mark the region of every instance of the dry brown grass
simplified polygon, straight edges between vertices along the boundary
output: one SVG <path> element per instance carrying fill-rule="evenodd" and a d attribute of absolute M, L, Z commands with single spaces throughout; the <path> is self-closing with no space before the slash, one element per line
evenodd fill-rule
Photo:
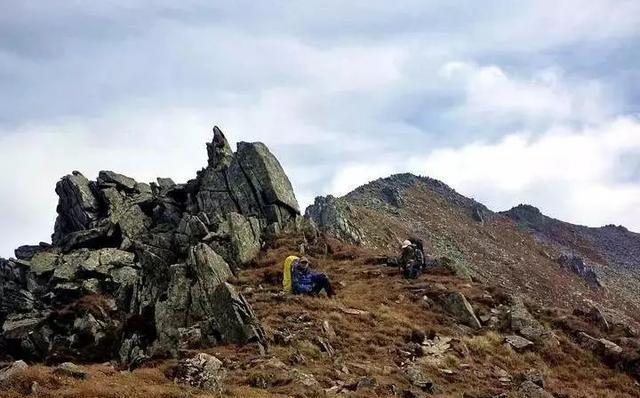
<path fill-rule="evenodd" d="M 462 393 L 495 394 L 511 391 L 514 386 L 499 383 L 499 368 L 513 376 L 530 368 L 540 369 L 545 373 L 549 391 L 563 397 L 640 397 L 632 379 L 603 365 L 597 358 L 578 347 L 550 313 L 544 315 L 543 320 L 555 328 L 561 342 L 560 347 L 519 354 L 504 345 L 502 335 L 494 331 L 469 332 L 458 325 L 437 303 L 440 291 L 462 291 L 481 312 L 507 298 L 500 288 L 492 289 L 445 275 L 425 275 L 414 281 L 403 280 L 398 270 L 375 265 L 375 259 L 380 253 L 323 239 L 307 246 L 307 254 L 317 269 L 327 273 L 336 284 L 337 298 L 288 296 L 281 295 L 280 279 L 272 276 L 280 271 L 281 261 L 289 254 L 296 253 L 302 240 L 297 237 L 285 237 L 272 242 L 251 268 L 241 272 L 235 282 L 262 321 L 270 341 L 267 357 L 261 357 L 256 346 L 234 347 L 216 347 L 206 351 L 220 358 L 228 369 L 226 397 L 314 397 L 320 394 L 293 381 L 286 371 L 260 366 L 266 359 L 276 358 L 290 368 L 314 375 L 322 389 L 332 387 L 336 382 L 353 383 L 363 376 L 375 378 L 377 385 L 374 389 L 350 392 L 350 396 L 371 398 L 391 396 L 391 385 L 400 390 L 410 387 L 400 368 L 408 359 L 403 353 L 413 330 L 423 330 L 432 335 L 447 336 L 459 339 L 467 348 L 448 351 L 440 366 L 422 366 L 423 370 L 437 384 L 440 397 L 460 397 Z M 0 389 L 0 397 L 27 397 L 34 382 L 39 384 L 37 397 L 112 398 L 162 397 L 171 398 L 212 396 L 176 386 L 166 375 L 174 362 L 161 362 L 154 367 L 121 373 L 106 365 L 89 365 L 90 379 L 77 381 L 53 375 L 50 368 L 35 365 Z M 337 336 L 328 340 L 335 351 L 333 355 L 323 352 L 316 340 L 322 333 L 323 320 L 329 321 Z M 428 309 L 421 303 L 423 294 L 433 298 L 436 304 Z M 351 309 L 363 310 L 360 314 L 349 313 Z M 444 374 L 441 369 L 453 370 L 453 374 Z M 487 291 L 492 293 L 492 299 L 486 296 Z M 291 336 L 285 342 L 282 336 Z"/>

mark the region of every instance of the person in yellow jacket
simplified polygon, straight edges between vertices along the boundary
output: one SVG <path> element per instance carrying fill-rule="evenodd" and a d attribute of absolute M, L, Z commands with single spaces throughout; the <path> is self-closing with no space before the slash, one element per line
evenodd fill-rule
<path fill-rule="evenodd" d="M 326 274 L 311 271 L 310 266 L 310 262 L 306 257 L 298 258 L 294 256 L 290 256 L 285 261 L 285 265 L 283 283 L 284 290 L 289 293 L 297 294 L 314 295 L 319 293 L 324 289 L 328 297 L 333 297 L 335 293 L 329 279 Z"/>

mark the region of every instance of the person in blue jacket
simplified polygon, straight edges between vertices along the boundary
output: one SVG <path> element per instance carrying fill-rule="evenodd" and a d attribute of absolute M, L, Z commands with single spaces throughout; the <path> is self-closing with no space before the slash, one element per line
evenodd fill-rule
<path fill-rule="evenodd" d="M 292 268 L 292 285 L 294 294 L 301 294 L 312 295 L 319 294 L 324 289 L 328 297 L 333 297 L 335 294 L 329 279 L 326 274 L 311 271 L 309 261 L 306 257 L 302 257 L 295 262 Z"/>

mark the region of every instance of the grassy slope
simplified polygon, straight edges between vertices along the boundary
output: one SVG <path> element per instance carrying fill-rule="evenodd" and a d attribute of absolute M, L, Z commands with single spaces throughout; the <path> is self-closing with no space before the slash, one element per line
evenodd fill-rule
<path fill-rule="evenodd" d="M 461 397 L 462 393 L 493 394 L 511 391 L 513 383 L 501 383 L 502 369 L 512 376 L 533 367 L 546 374 L 548 390 L 558 396 L 573 397 L 639 397 L 638 387 L 631 378 L 607 367 L 591 354 L 579 348 L 560 327 L 555 330 L 562 344 L 558 348 L 518 354 L 503 345 L 501 332 L 487 330 L 474 333 L 459 325 L 436 304 L 427 308 L 423 303 L 423 295 L 436 299 L 444 291 L 463 291 L 481 315 L 506 300 L 501 288 L 462 280 L 446 275 L 430 274 L 413 281 L 402 280 L 396 270 L 375 265 L 376 252 L 321 240 L 307 249 L 318 268 L 328 273 L 338 286 L 338 298 L 331 300 L 320 297 L 291 297 L 280 294 L 278 273 L 282 259 L 296 250 L 301 242 L 296 238 L 282 238 L 266 249 L 253 267 L 241 273 L 235 283 L 251 303 L 272 341 L 266 355 L 261 356 L 257 346 L 215 348 L 207 350 L 224 361 L 229 373 L 225 396 L 250 397 L 324 396 L 322 391 L 341 382 L 350 386 L 364 377 L 374 378 L 377 387 L 346 392 L 347 396 L 366 397 L 392 396 L 392 385 L 399 391 L 410 387 L 401 370 L 411 359 L 404 352 L 412 330 L 417 329 L 455 338 L 457 342 L 445 355 L 440 364 L 419 364 L 423 372 L 433 379 L 438 387 L 436 397 Z M 37 365 L 0 387 L 0 397 L 27 396 L 36 380 L 38 397 L 213 397 L 202 392 L 177 387 L 164 375 L 175 361 L 161 361 L 133 372 L 120 372 L 107 365 L 89 365 L 90 379 L 80 381 L 54 376 L 49 368 Z M 332 355 L 323 352 L 315 342 L 318 336 L 324 336 L 321 323 L 328 320 L 337 335 L 327 339 L 336 352 Z M 560 309 L 541 314 L 549 326 L 562 324 L 572 317 Z M 305 387 L 292 379 L 291 368 L 314 376 L 319 383 L 318 387 Z M 590 325 L 580 325 L 588 331 Z"/>

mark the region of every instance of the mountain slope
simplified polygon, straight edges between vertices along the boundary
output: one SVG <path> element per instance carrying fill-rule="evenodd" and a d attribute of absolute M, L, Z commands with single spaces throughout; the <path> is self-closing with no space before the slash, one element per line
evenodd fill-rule
<path fill-rule="evenodd" d="M 536 207 L 525 205 L 520 205 L 502 213 L 513 220 L 521 229 L 529 231 L 540 241 L 552 246 L 569 255 L 581 257 L 589 269 L 591 269 L 606 288 L 636 305 L 640 300 L 638 293 L 640 286 L 640 234 L 632 232 L 621 226 L 608 225 L 600 228 L 595 228 L 571 224 L 544 215 Z"/>
<path fill-rule="evenodd" d="M 549 340 L 521 350 L 513 349 L 504 339 L 514 333 L 510 313 L 514 311 L 512 299 L 501 290 L 440 272 L 427 274 L 416 280 L 404 280 L 397 269 L 376 264 L 382 252 L 343 244 L 334 240 L 293 234 L 269 241 L 254 263 L 240 273 L 233 283 L 246 297 L 263 325 L 269 345 L 224 346 L 184 350 L 181 357 L 190 357 L 199 352 L 213 354 L 223 362 L 226 373 L 222 397 L 303 397 L 403 397 L 526 398 L 551 396 L 574 398 L 640 397 L 633 378 L 609 366 L 595 353 L 579 344 L 575 336 L 582 330 L 598 338 L 607 338 L 622 344 L 628 339 L 622 330 L 601 331 L 593 321 L 566 311 L 545 309 L 530 303 L 526 305 L 548 332 Z M 173 381 L 174 360 L 161 360 L 148 363 L 132 372 L 120 371 L 111 364 L 87 365 L 88 378 L 82 380 L 56 375 L 51 367 L 33 366 L 0 386 L 0 397 L 14 398 L 30 395 L 35 381 L 39 397 L 109 398 L 158 397 L 216 397 L 215 393 L 176 385 Z M 283 257 L 298 251 L 301 244 L 317 269 L 327 273 L 337 286 L 337 298 L 282 295 L 279 274 Z M 463 293 L 479 318 L 496 318 L 486 322 L 482 329 L 470 329 L 448 308 L 446 297 Z M 544 385 L 544 389 L 531 384 L 529 380 Z"/>
<path fill-rule="evenodd" d="M 445 256 L 462 268 L 467 268 L 474 278 L 501 286 L 514 293 L 523 294 L 542 304 L 568 308 L 579 307 L 588 299 L 600 304 L 617 317 L 639 319 L 640 302 L 628 291 L 640 288 L 636 280 L 620 281 L 604 288 L 593 288 L 581 276 L 566 270 L 559 262 L 564 252 L 561 247 L 541 240 L 505 215 L 494 213 L 478 202 L 462 196 L 438 180 L 406 174 L 401 174 L 374 181 L 359 188 L 341 198 L 319 197 L 306 211 L 306 215 L 314 220 L 323 231 L 339 237 L 350 236 L 349 241 L 369 247 L 382 249 L 390 254 L 397 253 L 400 242 L 408 237 L 417 236 L 425 241 L 427 254 L 433 257 Z M 636 251 L 639 245 L 630 240 L 631 249 Z"/>

